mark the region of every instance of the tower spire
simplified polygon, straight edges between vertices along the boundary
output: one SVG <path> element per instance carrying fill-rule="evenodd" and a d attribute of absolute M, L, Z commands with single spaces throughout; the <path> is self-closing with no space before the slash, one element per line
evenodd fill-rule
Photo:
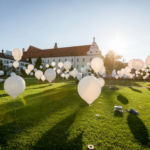
<path fill-rule="evenodd" d="M 93 43 L 95 43 L 95 35 L 93 38 Z"/>

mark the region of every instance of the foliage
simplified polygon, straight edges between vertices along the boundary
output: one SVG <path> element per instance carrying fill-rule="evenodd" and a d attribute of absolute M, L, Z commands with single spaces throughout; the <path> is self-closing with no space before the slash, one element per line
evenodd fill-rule
<path fill-rule="evenodd" d="M 32 63 L 32 61 L 30 57 L 28 61 L 31 65 Z"/>
<path fill-rule="evenodd" d="M 111 74 L 114 69 L 118 70 L 126 66 L 126 64 L 120 61 L 119 60 L 123 57 L 117 54 L 112 50 L 110 50 L 106 55 L 104 59 L 104 63 L 106 70 L 107 74 Z"/>
<path fill-rule="evenodd" d="M 35 68 L 39 69 L 42 64 L 42 60 L 40 56 L 39 59 L 38 57 L 35 63 Z"/>
<path fill-rule="evenodd" d="M 27 75 L 24 69 L 22 67 L 20 70 L 22 76 L 27 76 Z"/>
<path fill-rule="evenodd" d="M 0 70 L 3 70 L 3 63 L 1 59 L 0 62 Z"/>

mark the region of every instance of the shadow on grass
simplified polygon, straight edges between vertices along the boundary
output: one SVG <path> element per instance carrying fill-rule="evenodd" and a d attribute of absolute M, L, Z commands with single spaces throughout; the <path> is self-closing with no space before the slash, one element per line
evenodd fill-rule
<path fill-rule="evenodd" d="M 16 122 L 14 121 L 17 121 L 19 125 L 19 129 L 20 131 L 24 131 L 29 128 L 31 128 L 38 125 L 42 121 L 46 119 L 48 117 L 57 112 L 62 112 L 60 111 L 70 107 L 74 109 L 73 110 L 78 108 L 81 105 L 86 106 L 86 104 L 82 101 L 78 101 L 77 102 L 76 97 L 72 98 L 71 99 L 72 89 L 71 87 L 67 88 L 69 87 L 64 88 L 64 86 L 62 86 L 55 89 L 50 89 L 43 92 L 37 94 L 33 94 L 25 97 L 25 98 L 27 101 L 28 105 L 24 107 L 22 105 L 20 102 L 16 101 L 17 105 L 16 110 L 17 117 L 15 119 L 14 116 L 14 110 L 12 110 L 4 114 L 3 118 L 7 118 L 8 114 L 12 116 L 12 120 L 11 122 L 8 120 L 4 119 L 3 125 L 0 126 L 0 144 L 5 150 L 5 148 L 8 144 L 8 141 L 14 138 L 15 136 L 16 126 Z M 10 103 L 9 102 L 9 106 L 13 105 L 14 102 Z M 19 102 L 20 104 L 22 106 L 19 106 Z M 50 110 L 53 109 L 53 111 Z"/>
<path fill-rule="evenodd" d="M 120 94 L 120 95 L 117 96 L 117 99 L 123 104 L 128 104 L 128 99 L 124 96 Z"/>
<path fill-rule="evenodd" d="M 119 112 L 116 112 L 115 110 L 114 115 L 116 117 L 123 117 L 123 113 Z"/>
<path fill-rule="evenodd" d="M 32 149 L 35 150 L 67 150 L 82 150 L 82 134 L 81 132 L 78 136 L 71 140 L 68 140 L 69 134 L 69 129 L 70 127 L 73 123 L 75 119 L 75 113 L 74 113 L 57 124 L 43 135 L 42 136 L 38 141 L 33 147 Z"/>
<path fill-rule="evenodd" d="M 143 92 L 139 90 L 132 87 L 129 87 L 131 90 L 139 93 L 141 93 Z"/>
<path fill-rule="evenodd" d="M 128 125 L 130 129 L 136 140 L 142 144 L 143 146 L 147 146 L 150 147 L 149 141 L 149 137 L 148 130 L 140 118 L 137 118 L 139 117 L 133 114 L 129 114 L 127 118 Z"/>
<path fill-rule="evenodd" d="M 150 88 L 146 88 L 149 90 L 150 92 Z"/>
<path fill-rule="evenodd" d="M 1 93 L 0 98 L 2 97 L 5 97 L 9 95 L 7 94 L 2 94 Z"/>

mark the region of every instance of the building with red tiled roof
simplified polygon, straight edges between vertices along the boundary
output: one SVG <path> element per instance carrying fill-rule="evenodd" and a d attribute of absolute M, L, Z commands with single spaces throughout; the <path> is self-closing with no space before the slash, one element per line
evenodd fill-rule
<path fill-rule="evenodd" d="M 55 45 L 53 49 L 41 49 L 33 46 L 29 46 L 29 47 L 26 52 L 25 50 L 23 53 L 23 59 L 27 60 L 28 61 L 30 57 L 31 59 L 33 64 L 35 64 L 36 59 L 40 57 L 41 57 L 43 65 L 49 64 L 54 61 L 57 63 L 60 62 L 70 61 L 74 67 L 79 69 L 80 68 L 92 60 L 92 58 L 98 56 L 98 57 L 102 57 L 101 51 L 100 50 L 98 46 L 95 41 L 95 38 L 93 38 L 93 41 L 91 45 L 75 46 L 70 47 L 66 47 L 58 48 L 57 43 L 55 43 Z"/>
<path fill-rule="evenodd" d="M 2 61 L 4 69 L 6 70 L 10 70 L 9 69 L 12 65 L 15 60 L 14 59 L 10 50 L 9 52 L 8 49 L 5 53 L 3 49 L 1 53 L 0 51 L 0 61 Z M 28 62 L 27 61 L 22 59 L 22 60 L 19 61 L 19 65 L 18 70 L 19 70 L 24 67 L 26 67 L 24 66 L 28 64 Z"/>

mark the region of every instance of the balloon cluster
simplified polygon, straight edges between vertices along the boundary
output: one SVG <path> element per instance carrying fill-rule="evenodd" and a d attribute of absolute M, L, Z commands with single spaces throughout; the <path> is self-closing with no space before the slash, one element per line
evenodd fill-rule
<path fill-rule="evenodd" d="M 145 63 L 140 59 L 133 59 L 128 62 L 128 64 L 125 68 L 121 68 L 123 69 L 117 71 L 115 70 L 112 71 L 112 77 L 116 79 L 122 78 L 127 79 L 125 78 L 132 79 L 140 78 L 143 79 L 148 79 L 146 78 L 150 77 L 150 56 L 148 56 L 145 61 Z"/>
<path fill-rule="evenodd" d="M 4 89 L 6 93 L 14 98 L 15 98 L 24 91 L 26 86 L 25 83 L 24 79 L 23 78 L 19 76 L 14 73 L 11 73 L 11 76 L 6 79 L 4 83 Z M 15 61 L 14 61 L 13 65 L 16 69 L 19 65 L 19 62 L 17 61 L 21 60 L 22 56 L 22 51 L 20 49 L 16 48 L 17 49 L 13 49 L 12 54 L 13 57 Z"/>
<path fill-rule="evenodd" d="M 12 55 L 15 61 L 13 63 L 14 68 L 18 68 L 19 66 L 19 62 L 21 59 L 23 54 L 21 50 L 19 48 L 15 48 L 14 50 L 13 48 Z"/>

